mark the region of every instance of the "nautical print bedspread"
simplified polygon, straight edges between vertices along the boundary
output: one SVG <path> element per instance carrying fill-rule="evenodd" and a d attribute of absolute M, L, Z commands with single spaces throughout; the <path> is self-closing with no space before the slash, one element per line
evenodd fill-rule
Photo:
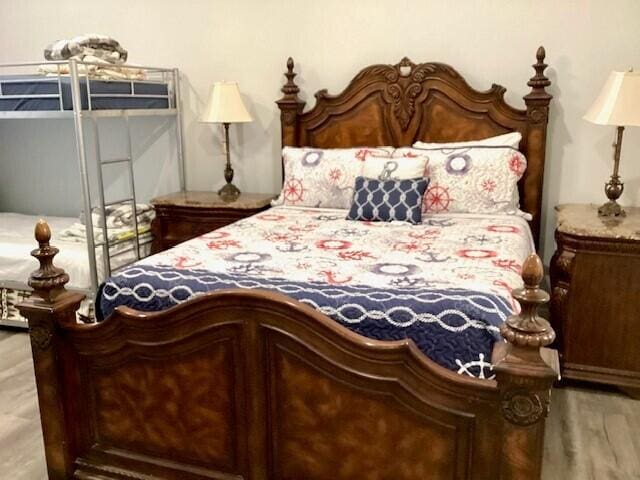
<path fill-rule="evenodd" d="M 500 338 L 498 327 L 517 306 L 511 296 L 511 290 L 522 285 L 520 274 L 522 262 L 532 250 L 532 241 L 527 221 L 515 216 L 448 215 L 438 214 L 426 216 L 421 224 L 365 222 L 345 220 L 346 211 L 338 210 L 286 207 L 277 207 L 194 239 L 121 270 L 102 285 L 97 303 L 99 317 L 106 318 L 119 304 L 145 311 L 156 311 L 178 304 L 203 293 L 224 288 L 261 288 L 280 292 L 312 306 L 350 329 L 367 337 L 383 340 L 411 338 L 428 357 L 446 368 L 477 377 L 491 376 L 489 360 L 493 344 Z"/>

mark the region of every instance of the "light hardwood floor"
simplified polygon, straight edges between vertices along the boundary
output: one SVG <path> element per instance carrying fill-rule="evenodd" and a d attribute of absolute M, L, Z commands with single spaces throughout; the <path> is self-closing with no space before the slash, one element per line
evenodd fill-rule
<path fill-rule="evenodd" d="M 576 388 L 555 389 L 551 412 L 547 425 L 543 480 L 640 480 L 640 403 L 620 394 Z M 46 478 L 42 440 L 28 338 L 27 334 L 0 331 L 0 479 L 25 480 L 38 480 Z"/>

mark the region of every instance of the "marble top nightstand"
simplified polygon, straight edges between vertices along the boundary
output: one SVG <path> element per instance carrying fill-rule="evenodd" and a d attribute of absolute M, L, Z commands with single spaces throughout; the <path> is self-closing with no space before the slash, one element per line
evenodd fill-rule
<path fill-rule="evenodd" d="M 634 397 L 640 397 L 640 207 L 625 207 L 626 217 L 608 218 L 598 217 L 596 205 L 582 204 L 568 204 L 557 207 L 556 250 L 551 262 L 551 320 L 558 336 L 557 345 L 561 359 L 562 373 L 564 378 L 616 385 Z"/>

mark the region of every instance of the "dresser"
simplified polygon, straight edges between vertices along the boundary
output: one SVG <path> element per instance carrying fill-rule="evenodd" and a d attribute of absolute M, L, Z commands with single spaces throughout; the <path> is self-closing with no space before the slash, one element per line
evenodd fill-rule
<path fill-rule="evenodd" d="M 597 206 L 584 204 L 568 204 L 557 207 L 557 225 L 555 235 L 557 248 L 551 262 L 551 319 L 558 336 L 557 345 L 559 350 L 564 378 L 602 383 L 617 386 L 635 398 L 640 398 L 640 208 L 626 208 L 627 217 L 600 219 L 597 214 Z"/>
<path fill-rule="evenodd" d="M 152 225 L 152 230 L 154 234 L 153 253 L 165 250 L 177 244 L 268 209 L 271 201 L 276 197 L 272 194 L 242 193 L 238 199 L 232 202 L 224 202 L 215 192 L 197 191 L 185 191 L 154 198 L 151 202 L 156 212 L 156 217 Z"/>

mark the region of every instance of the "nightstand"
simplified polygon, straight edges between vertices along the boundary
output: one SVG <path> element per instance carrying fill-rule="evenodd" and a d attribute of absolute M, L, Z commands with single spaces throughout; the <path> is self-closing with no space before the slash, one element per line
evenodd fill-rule
<path fill-rule="evenodd" d="M 556 251 L 551 262 L 551 284 L 552 288 L 551 319 L 558 336 L 558 345 L 564 378 L 589 381 L 618 386 L 635 398 L 640 398 L 640 208 L 625 208 L 628 216 L 603 220 L 598 217 L 596 205 L 569 204 L 557 207 Z"/>
<path fill-rule="evenodd" d="M 152 225 L 154 240 L 152 247 L 153 254 L 165 250 L 177 244 L 265 210 L 269 207 L 276 195 L 266 194 L 242 193 L 238 199 L 232 202 L 225 202 L 214 192 L 187 191 L 174 193 L 155 198 L 151 202 L 156 212 L 156 217 Z"/>

